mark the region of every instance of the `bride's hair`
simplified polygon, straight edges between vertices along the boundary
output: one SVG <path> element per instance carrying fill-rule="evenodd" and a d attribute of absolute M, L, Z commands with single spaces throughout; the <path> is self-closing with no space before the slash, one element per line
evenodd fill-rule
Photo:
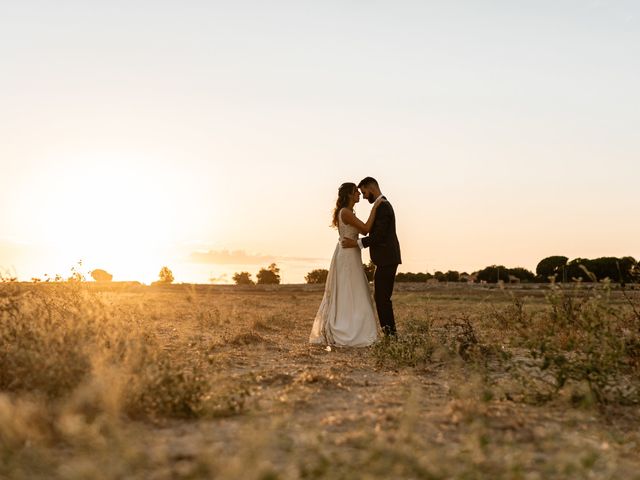
<path fill-rule="evenodd" d="M 350 197 L 354 192 L 357 187 L 355 183 L 347 182 L 341 185 L 338 190 L 338 197 L 336 201 L 336 205 L 333 214 L 333 218 L 332 225 L 337 228 L 338 226 L 338 216 L 341 209 L 345 207 L 349 204 Z"/>

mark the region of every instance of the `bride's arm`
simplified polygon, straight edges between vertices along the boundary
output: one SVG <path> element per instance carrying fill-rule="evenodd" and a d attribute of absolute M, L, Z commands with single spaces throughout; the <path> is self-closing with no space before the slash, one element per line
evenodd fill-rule
<path fill-rule="evenodd" d="M 371 211 L 368 219 L 366 223 L 364 223 L 359 219 L 356 216 L 352 211 L 348 209 L 344 209 L 341 213 L 343 221 L 347 224 L 351 225 L 357 228 L 361 234 L 365 235 L 369 233 L 375 219 L 377 209 L 384 199 L 380 198 L 374 204 Z"/>

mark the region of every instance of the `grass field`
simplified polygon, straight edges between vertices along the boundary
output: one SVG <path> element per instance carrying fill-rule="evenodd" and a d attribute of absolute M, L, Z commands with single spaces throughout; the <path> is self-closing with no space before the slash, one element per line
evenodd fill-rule
<path fill-rule="evenodd" d="M 175 285 L 163 287 L 61 283 L 36 285 L 0 283 L 0 478 L 98 478 L 347 479 L 360 478 L 467 479 L 640 478 L 640 290 L 609 289 L 606 285 L 569 287 L 527 286 L 502 289 L 478 285 L 398 285 L 393 297 L 400 338 L 363 349 L 311 347 L 306 340 L 323 291 L 319 286 L 240 287 Z"/>

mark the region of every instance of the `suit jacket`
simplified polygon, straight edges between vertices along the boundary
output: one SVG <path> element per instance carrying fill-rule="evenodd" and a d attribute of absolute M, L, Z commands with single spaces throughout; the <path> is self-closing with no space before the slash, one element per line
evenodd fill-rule
<path fill-rule="evenodd" d="M 396 234 L 395 215 L 391 204 L 387 201 L 380 204 L 376 213 L 376 217 L 368 236 L 362 238 L 362 243 L 364 248 L 370 247 L 370 255 L 371 259 L 376 266 L 397 265 L 402 263 L 401 258 L 399 242 Z"/>

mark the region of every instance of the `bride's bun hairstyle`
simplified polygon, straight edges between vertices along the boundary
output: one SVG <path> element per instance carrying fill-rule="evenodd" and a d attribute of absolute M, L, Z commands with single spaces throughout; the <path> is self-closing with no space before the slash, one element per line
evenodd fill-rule
<path fill-rule="evenodd" d="M 353 194 L 357 187 L 355 183 L 346 182 L 339 186 L 338 193 L 338 197 L 336 201 L 336 205 L 333 214 L 332 226 L 338 228 L 338 215 L 341 209 L 347 206 L 349 203 L 351 195 Z"/>

